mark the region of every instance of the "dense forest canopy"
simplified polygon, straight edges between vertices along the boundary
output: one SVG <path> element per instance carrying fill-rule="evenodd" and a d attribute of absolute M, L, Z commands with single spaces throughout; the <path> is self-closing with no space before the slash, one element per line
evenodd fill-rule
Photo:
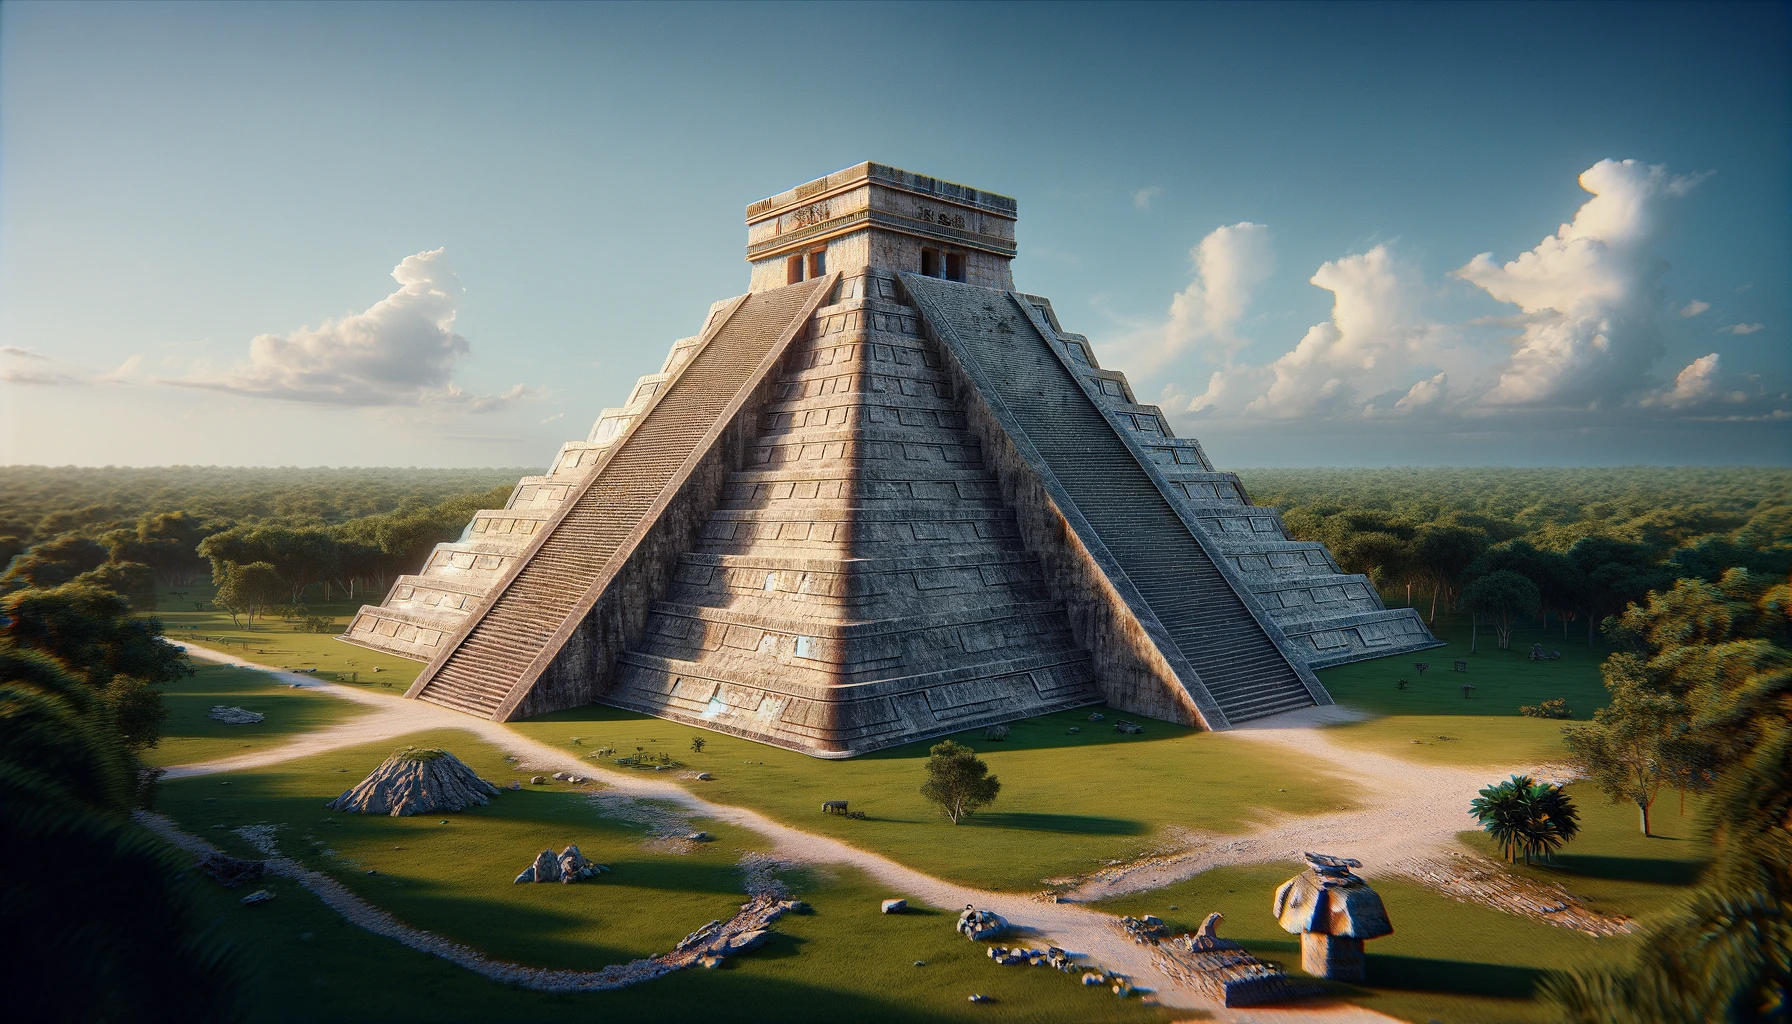
<path fill-rule="evenodd" d="M 542 472 L 540 468 L 430 469 L 405 468 L 266 468 L 179 466 L 149 468 L 0 466 L 0 536 L 16 536 L 27 542 L 137 519 L 146 514 L 179 511 L 214 520 L 331 524 L 394 510 L 406 503 L 434 504 L 449 497 L 514 484 L 519 477 Z"/>

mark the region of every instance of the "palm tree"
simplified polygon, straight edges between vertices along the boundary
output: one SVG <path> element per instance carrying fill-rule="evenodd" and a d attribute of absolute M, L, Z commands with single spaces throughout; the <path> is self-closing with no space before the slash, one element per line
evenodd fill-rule
<path fill-rule="evenodd" d="M 1499 845 L 1511 864 L 1521 852 L 1528 865 L 1533 856 L 1550 856 L 1579 832 L 1578 814 L 1570 799 L 1560 786 L 1538 782 L 1525 775 L 1513 775 L 1510 779 L 1482 789 L 1479 796 L 1471 802 L 1471 812 Z"/>

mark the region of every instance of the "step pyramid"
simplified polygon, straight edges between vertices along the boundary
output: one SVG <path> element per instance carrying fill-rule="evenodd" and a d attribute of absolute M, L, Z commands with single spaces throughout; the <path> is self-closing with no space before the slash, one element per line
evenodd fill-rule
<path fill-rule="evenodd" d="M 1274 509 L 1253 506 L 1236 475 L 1216 472 L 1198 442 L 1174 437 L 1160 409 L 1136 401 L 1123 374 L 1099 367 L 1085 337 L 1063 331 L 1048 300 L 1012 290 L 1014 200 L 868 162 L 748 207 L 751 291 L 713 306 L 699 335 L 675 343 L 661 371 L 640 379 L 623 407 L 603 410 L 586 441 L 566 443 L 546 474 L 521 480 L 504 510 L 479 511 L 460 540 L 438 546 L 420 573 L 399 578 L 383 604 L 361 609 L 342 639 L 429 663 L 407 695 L 499 721 L 600 702 L 832 758 L 1099 701 L 1125 711 L 1213 729 L 1330 700 L 1313 669 L 1437 645 L 1412 609 L 1386 609 L 1365 577 L 1343 573 L 1321 545 L 1291 539 Z"/>

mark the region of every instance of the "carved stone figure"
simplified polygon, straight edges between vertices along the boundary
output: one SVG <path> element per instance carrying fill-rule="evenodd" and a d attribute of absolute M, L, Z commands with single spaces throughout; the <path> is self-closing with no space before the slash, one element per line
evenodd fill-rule
<path fill-rule="evenodd" d="M 1360 981 L 1365 978 L 1364 941 L 1393 933 L 1381 899 L 1352 869 L 1361 866 L 1358 860 L 1311 853 L 1305 853 L 1308 870 L 1283 883 L 1275 892 L 1274 911 L 1280 925 L 1288 932 L 1301 935 L 1302 969 L 1315 976 L 1338 980 Z"/>

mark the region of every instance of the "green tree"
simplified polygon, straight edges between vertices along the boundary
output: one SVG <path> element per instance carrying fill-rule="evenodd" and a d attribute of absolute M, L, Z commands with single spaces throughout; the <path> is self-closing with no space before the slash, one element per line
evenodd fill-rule
<path fill-rule="evenodd" d="M 1439 595 L 1452 590 L 1465 570 L 1470 566 L 1487 545 L 1486 535 L 1480 531 L 1459 525 L 1444 523 L 1427 525 L 1419 530 L 1412 545 L 1411 556 L 1415 571 L 1432 586 L 1432 597 L 1428 620 L 1435 624 Z"/>
<path fill-rule="evenodd" d="M 70 535 L 33 546 L 28 552 L 14 558 L 0 579 L 0 590 L 28 587 L 47 588 L 61 585 L 104 564 L 108 558 L 107 548 L 97 541 L 82 536 Z"/>
<path fill-rule="evenodd" d="M 1635 963 L 1621 970 L 1583 971 L 1548 978 L 1541 991 L 1574 1024 L 1701 1024 L 1708 1021 L 1785 1021 L 1792 1010 L 1792 785 L 1792 651 L 1786 647 L 1792 628 L 1792 585 L 1759 586 L 1745 573 L 1730 572 L 1714 587 L 1690 579 L 1627 610 L 1620 626 L 1637 650 L 1620 655 L 1643 663 L 1633 674 L 1672 673 L 1669 685 L 1685 681 L 1692 732 L 1712 738 L 1710 768 L 1715 780 L 1702 822 L 1714 854 L 1686 910 L 1653 927 L 1642 938 Z"/>
<path fill-rule="evenodd" d="M 1471 813 L 1502 848 L 1510 864 L 1520 852 L 1528 864 L 1534 856 L 1549 857 L 1579 833 L 1578 813 L 1562 787 L 1538 782 L 1525 775 L 1514 775 L 1509 779 L 1480 790 L 1479 796 L 1471 802 Z"/>
<path fill-rule="evenodd" d="M 85 583 L 73 583 L 50 589 L 18 591 L 0 600 L 0 613 L 7 621 L 0 629 L 0 636 L 21 648 L 44 652 L 83 676 L 97 690 L 104 690 L 116 676 L 129 676 L 157 686 L 192 674 L 184 651 L 164 640 L 158 619 L 133 615 L 128 600 L 111 591 Z"/>
<path fill-rule="evenodd" d="M 157 608 L 156 573 L 151 567 L 143 563 L 114 561 L 102 565 L 75 578 L 75 583 L 88 584 L 109 590 L 127 598 L 137 611 L 153 611 Z"/>
<path fill-rule="evenodd" d="M 1682 703 L 1646 684 L 1639 661 L 1633 655 L 1615 654 L 1601 668 L 1610 697 L 1608 705 L 1595 713 L 1591 722 L 1564 729 L 1566 745 L 1586 771 L 1590 781 L 1615 803 L 1630 801 L 1638 807 L 1641 833 L 1651 835 L 1650 812 L 1662 786 L 1674 781 L 1674 743 L 1683 729 L 1687 711 Z"/>
<path fill-rule="evenodd" d="M 230 949 L 220 945 L 195 906 L 191 864 L 129 820 L 128 813 L 142 798 L 141 770 L 106 701 L 56 659 L 0 641 L 0 836 L 0 932 L 30 940 L 11 942 L 0 969 L 11 1017 L 22 1020 L 223 1021 L 240 1019 L 231 994 L 239 989 Z M 65 860 L 78 850 L 80 885 L 45 867 Z M 95 984 L 47 985 L 45 979 L 66 977 L 75 962 Z"/>
<path fill-rule="evenodd" d="M 976 756 L 973 749 L 950 740 L 946 740 L 931 747 L 926 769 L 929 780 L 919 789 L 923 796 L 940 807 L 943 813 L 956 825 L 976 810 L 991 803 L 999 793 L 1000 783 L 996 777 L 988 774 L 988 765 Z"/>
<path fill-rule="evenodd" d="M 1515 572 L 1500 570 L 1477 578 L 1464 589 L 1462 601 L 1475 617 L 1476 625 L 1485 617 L 1495 628 L 1499 650 L 1510 650 L 1511 635 L 1518 617 L 1536 609 L 1540 600 L 1538 588 L 1527 578 Z"/>
<path fill-rule="evenodd" d="M 235 623 L 241 615 L 252 630 L 254 620 L 279 604 L 287 592 L 287 587 L 273 565 L 266 562 L 245 563 L 225 562 L 214 571 L 213 581 L 215 588 L 214 601 L 230 613 Z"/>

